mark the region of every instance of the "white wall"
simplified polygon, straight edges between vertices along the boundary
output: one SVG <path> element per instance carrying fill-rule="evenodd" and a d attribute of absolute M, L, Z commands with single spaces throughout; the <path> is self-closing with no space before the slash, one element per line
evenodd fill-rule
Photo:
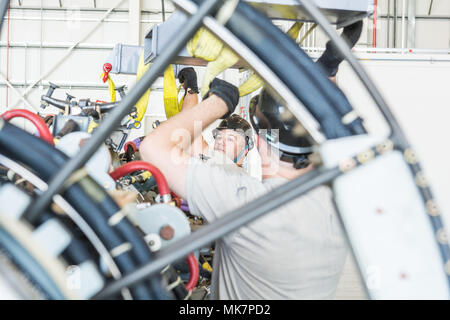
<path fill-rule="evenodd" d="M 447 228 L 450 233 L 450 150 L 447 146 L 450 135 L 450 88 L 449 84 L 450 68 L 450 56 L 428 56 L 418 55 L 422 58 L 431 58 L 435 61 L 398 61 L 399 55 L 374 55 L 366 54 L 359 57 L 366 59 L 361 62 L 384 97 L 400 124 L 411 144 L 417 151 L 425 172 L 430 180 L 432 188 L 443 211 Z M 384 134 L 388 132 L 387 128 L 379 114 L 375 111 L 374 104 L 354 75 L 348 64 L 344 63 L 341 67 L 338 76 L 338 83 L 354 106 L 365 117 L 367 126 L 372 132 Z M 372 58 L 396 59 L 392 61 L 369 60 Z"/>

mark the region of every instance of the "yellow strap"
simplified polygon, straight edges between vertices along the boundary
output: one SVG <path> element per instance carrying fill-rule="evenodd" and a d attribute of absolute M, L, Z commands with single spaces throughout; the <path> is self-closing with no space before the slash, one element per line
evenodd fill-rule
<path fill-rule="evenodd" d="M 261 87 L 262 87 L 264 83 L 262 79 L 257 75 L 256 74 L 252 74 L 239 88 L 239 92 L 241 97 L 249 94 L 255 91 Z M 287 34 L 292 38 L 295 40 L 298 36 L 300 31 L 303 26 L 303 22 L 297 22 L 293 24 L 293 26 L 288 30 Z"/>
<path fill-rule="evenodd" d="M 164 73 L 164 90 L 163 88 L 164 102 L 165 110 L 167 119 L 178 113 L 180 110 L 178 102 L 178 92 L 176 84 L 175 77 L 172 65 L 169 65 Z"/>
<path fill-rule="evenodd" d="M 203 59 L 207 61 L 214 61 L 219 55 L 223 47 L 222 42 L 212 35 L 210 32 L 203 28 L 200 28 L 191 40 L 187 43 L 186 47 L 188 52 L 191 56 Z"/>
<path fill-rule="evenodd" d="M 88 129 L 88 133 L 92 133 L 92 132 L 95 128 L 99 126 L 99 125 L 100 124 L 95 121 L 91 121 L 89 124 Z"/>
<path fill-rule="evenodd" d="M 295 22 L 288 31 L 287 33 L 292 39 L 296 40 L 298 37 L 299 33 L 303 26 L 303 22 Z"/>
<path fill-rule="evenodd" d="M 140 174 L 140 176 L 145 180 L 149 179 L 152 175 L 149 171 L 146 171 Z"/>
<path fill-rule="evenodd" d="M 203 269 L 208 271 L 211 272 L 212 272 L 212 268 L 210 264 L 208 262 L 204 262 L 202 265 L 202 267 Z"/>
<path fill-rule="evenodd" d="M 109 93 L 111 98 L 111 102 L 116 102 L 116 98 L 115 85 L 113 81 L 109 75 L 108 76 L 108 85 Z M 102 72 L 101 77 L 103 80 L 104 74 Z"/>
<path fill-rule="evenodd" d="M 209 62 L 206 67 L 206 71 L 203 78 L 203 82 L 201 90 L 201 96 L 205 96 L 209 89 L 209 85 L 215 77 L 225 70 L 233 66 L 239 61 L 239 57 L 232 52 L 231 50 L 226 47 L 224 47 L 215 61 Z"/>
<path fill-rule="evenodd" d="M 187 51 L 191 56 L 203 59 L 209 61 L 206 67 L 206 71 L 204 75 L 203 82 L 201 89 L 201 95 L 204 96 L 209 89 L 209 85 L 214 78 L 223 71 L 237 63 L 239 59 L 231 50 L 224 46 L 222 42 L 209 32 L 202 27 L 191 40 L 187 43 Z M 251 93 L 263 86 L 263 82 L 261 78 L 255 74 L 253 74 L 240 86 L 239 91 L 241 97 Z M 303 26 L 303 22 L 295 22 L 287 33 L 289 36 L 295 40 L 299 35 L 300 30 Z M 306 33 L 302 40 L 315 28 L 315 24 Z"/>
<path fill-rule="evenodd" d="M 308 35 L 316 28 L 317 24 L 313 24 L 310 28 L 305 34 L 298 42 L 298 44 L 300 44 L 301 45 Z"/>
<path fill-rule="evenodd" d="M 241 97 L 249 94 L 255 91 L 261 87 L 262 87 L 264 83 L 262 79 L 257 75 L 256 74 L 252 74 L 239 88 L 239 93 Z"/>
<path fill-rule="evenodd" d="M 136 120 L 140 122 L 143 118 L 145 114 L 149 100 L 150 94 L 150 87 L 142 96 L 136 104 L 137 113 L 137 117 Z M 145 65 L 144 60 L 144 51 L 143 49 L 139 60 L 137 72 L 136 81 L 137 82 L 141 79 L 144 74 L 148 69 L 150 65 L 150 64 Z"/>

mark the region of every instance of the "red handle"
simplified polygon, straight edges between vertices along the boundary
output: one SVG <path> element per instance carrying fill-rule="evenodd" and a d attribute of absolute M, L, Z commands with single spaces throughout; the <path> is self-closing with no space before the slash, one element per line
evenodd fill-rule
<path fill-rule="evenodd" d="M 190 253 L 187 257 L 187 261 L 189 266 L 190 276 L 188 283 L 186 284 L 186 288 L 189 292 L 190 291 L 195 288 L 196 285 L 198 281 L 199 276 L 199 272 L 198 263 L 196 258 L 194 254 Z"/>
<path fill-rule="evenodd" d="M 110 175 L 115 181 L 122 177 L 130 173 L 140 170 L 147 170 L 151 172 L 155 179 L 161 196 L 170 195 L 170 191 L 166 180 L 164 176 L 158 168 L 149 163 L 142 161 L 134 161 L 125 164 L 111 172 Z"/>
<path fill-rule="evenodd" d="M 47 142 L 53 146 L 54 144 L 53 137 L 46 124 L 43 119 L 36 114 L 27 110 L 23 109 L 15 109 L 4 112 L 1 116 L 4 120 L 8 121 L 11 119 L 19 117 L 24 118 L 32 122 L 37 129 L 39 133 L 40 138 Z"/>

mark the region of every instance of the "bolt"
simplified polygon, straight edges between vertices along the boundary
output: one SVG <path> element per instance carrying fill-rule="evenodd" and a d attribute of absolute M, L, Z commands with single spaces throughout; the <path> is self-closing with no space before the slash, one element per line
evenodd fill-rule
<path fill-rule="evenodd" d="M 160 230 L 160 234 L 161 238 L 165 240 L 169 240 L 173 238 L 175 230 L 169 225 L 164 225 Z"/>

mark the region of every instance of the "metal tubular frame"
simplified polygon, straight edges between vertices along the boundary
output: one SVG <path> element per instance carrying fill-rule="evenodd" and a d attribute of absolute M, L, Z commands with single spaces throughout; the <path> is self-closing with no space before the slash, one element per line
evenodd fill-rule
<path fill-rule="evenodd" d="M 337 167 L 323 171 L 314 171 L 304 176 L 298 178 L 280 187 L 264 198 L 259 198 L 216 221 L 212 224 L 203 228 L 182 241 L 176 242 L 161 251 L 155 261 L 137 270 L 105 288 L 96 298 L 104 298 L 126 286 L 143 280 L 156 272 L 171 262 L 200 247 L 233 231 L 270 211 L 310 190 L 319 185 L 324 184 L 334 179 L 341 174 Z M 409 145 L 399 125 L 379 92 L 351 52 L 347 45 L 332 28 L 327 20 L 310 0 L 298 0 L 316 23 L 320 25 L 339 50 L 350 64 L 380 109 L 391 130 L 390 138 L 393 142 L 396 149 L 403 151 L 408 149 Z M 438 244 L 444 264 L 449 261 L 450 251 L 449 245 Z M 420 194 L 425 202 L 433 197 L 429 189 L 420 188 Z M 408 164 L 414 175 L 420 172 L 420 164 Z M 430 221 L 436 232 L 437 227 L 442 226 L 442 222 L 439 217 L 436 221 Z M 173 0 L 177 4 L 183 1 Z M 446 277 L 450 284 L 450 275 Z"/>
<path fill-rule="evenodd" d="M 294 180 L 276 189 L 268 196 L 262 199 L 258 199 L 225 216 L 214 223 L 183 239 L 183 243 L 175 242 L 160 252 L 157 259 L 107 287 L 96 297 L 102 298 L 128 285 L 142 280 L 161 269 L 167 264 L 208 243 L 227 234 L 319 185 L 324 184 L 334 179 L 342 173 L 338 168 L 323 170 L 317 170 Z M 29 209 L 36 215 L 49 204 L 55 194 L 60 191 L 62 184 L 71 174 L 75 170 L 83 165 L 126 113 L 129 106 L 133 105 L 146 89 L 156 78 L 193 33 L 200 25 L 203 20 L 206 26 L 208 21 L 214 20 L 208 17 L 204 18 L 218 0 L 206 1 L 191 18 L 179 38 L 174 41 L 166 52 L 157 59 L 152 67 L 108 119 L 100 126 L 98 131 L 76 158 L 72 159 L 57 175 L 50 183 L 49 188 Z M 399 126 L 381 95 L 355 58 L 346 44 L 336 33 L 326 19 L 310 0 L 297 0 L 303 7 L 316 23 L 320 25 L 352 67 L 376 103 L 391 128 L 391 138 L 397 150 L 404 151 L 409 149 L 409 144 Z M 450 260 L 450 250 L 447 244 L 438 244 L 444 263 Z M 431 200 L 432 196 L 430 189 L 426 188 L 420 188 L 420 193 L 424 201 Z M 430 217 L 433 229 L 443 226 L 440 217 Z M 413 174 L 419 173 L 421 169 L 418 163 L 408 164 Z M 182 0 L 173 0 L 176 4 L 187 2 Z"/>

